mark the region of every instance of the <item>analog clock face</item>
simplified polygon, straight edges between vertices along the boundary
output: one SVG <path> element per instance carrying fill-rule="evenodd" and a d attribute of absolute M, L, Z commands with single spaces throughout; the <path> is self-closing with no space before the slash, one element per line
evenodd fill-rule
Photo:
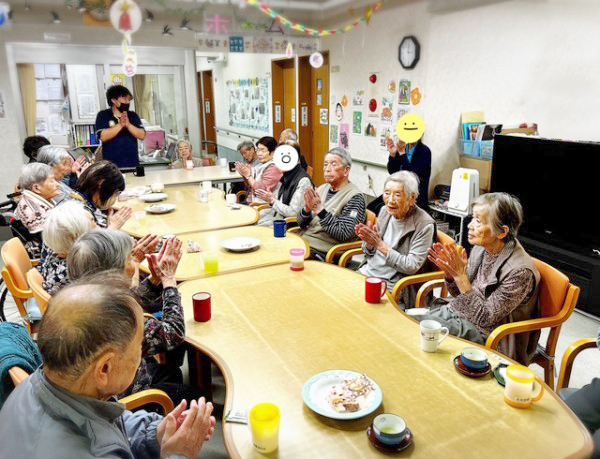
<path fill-rule="evenodd" d="M 414 37 L 410 36 L 403 39 L 400 45 L 399 54 L 399 58 L 401 65 L 405 68 L 410 69 L 415 67 L 419 59 L 420 55 L 420 47 L 417 41 Z"/>

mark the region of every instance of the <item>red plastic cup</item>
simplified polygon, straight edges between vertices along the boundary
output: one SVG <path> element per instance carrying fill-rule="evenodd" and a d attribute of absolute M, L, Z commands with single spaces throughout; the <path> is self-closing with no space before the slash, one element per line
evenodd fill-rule
<path fill-rule="evenodd" d="M 367 303 L 375 304 L 379 304 L 387 289 L 387 284 L 384 280 L 372 277 L 368 277 L 365 281 L 365 299 Z"/>
<path fill-rule="evenodd" d="M 208 322 L 211 318 L 211 295 L 206 292 L 200 292 L 193 295 L 192 300 L 193 302 L 194 320 L 198 322 Z"/>

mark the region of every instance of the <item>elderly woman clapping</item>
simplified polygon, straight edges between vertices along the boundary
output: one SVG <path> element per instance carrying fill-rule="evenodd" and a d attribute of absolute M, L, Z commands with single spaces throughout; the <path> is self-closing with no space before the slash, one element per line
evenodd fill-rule
<path fill-rule="evenodd" d="M 55 179 L 58 183 L 60 190 L 60 194 L 55 200 L 57 204 L 62 202 L 70 197 L 75 192 L 69 185 L 69 177 L 73 174 L 79 173 L 86 163 L 83 155 L 75 162 L 72 157 L 64 148 L 52 145 L 47 145 L 42 147 L 38 151 L 37 158 L 38 162 L 46 164 L 52 167 Z"/>
<path fill-rule="evenodd" d="M 379 213 L 377 225 L 367 224 L 359 224 L 356 229 L 358 237 L 363 241 L 362 247 L 365 254 L 364 260 L 359 268 L 359 272 L 369 277 L 377 277 L 385 280 L 390 291 L 401 277 L 418 273 L 423 270 L 426 264 L 428 250 L 435 240 L 435 221 L 424 211 L 415 204 L 419 194 L 419 183 L 418 178 L 414 173 L 406 171 L 399 171 L 388 177 L 385 183 L 383 197 L 385 205 Z M 413 292 L 407 290 L 403 299 L 404 304 L 412 304 L 411 299 Z"/>
<path fill-rule="evenodd" d="M 448 327 L 452 334 L 484 345 L 488 335 L 501 324 L 535 318 L 537 311 L 537 293 L 540 277 L 533 260 L 526 252 L 516 237 L 523 218 L 523 209 L 517 198 L 505 193 L 489 193 L 481 196 L 474 202 L 472 219 L 468 226 L 468 239 L 473 248 L 469 257 L 464 249 L 453 244 L 448 245 L 436 244 L 430 251 L 429 259 L 444 272 L 447 286 L 453 297 L 448 304 L 444 304 L 423 317 L 438 320 Z M 502 352 L 524 364 L 528 364 L 536 346 L 539 334 L 523 333 L 516 336 L 512 335 L 500 344 Z"/>
<path fill-rule="evenodd" d="M 176 237 L 164 243 L 159 254 L 152 254 L 147 257 L 152 274 L 151 280 L 159 289 L 162 300 L 162 320 L 146 317 L 144 323 L 143 357 L 149 357 L 155 354 L 176 349 L 185 339 L 185 323 L 180 295 L 177 289 L 175 273 L 182 254 L 181 243 Z M 132 252 L 134 245 L 132 238 L 120 230 L 107 229 L 92 231 L 82 236 L 73 246 L 67 258 L 67 264 L 70 279 L 74 281 L 93 273 L 117 269 L 132 278 L 137 271 L 135 256 Z M 151 367 L 145 364 L 141 366 L 131 391 L 133 393 L 148 387 L 153 383 L 153 362 L 149 362 Z M 146 299 L 142 297 L 139 302 L 143 309 L 148 310 Z M 144 296 L 137 291 L 139 297 Z"/>
<path fill-rule="evenodd" d="M 192 156 L 192 147 L 190 142 L 186 140 L 181 140 L 177 143 L 178 159 L 170 164 L 169 167 L 171 169 L 193 168 L 202 166 L 202 159 Z"/>
<path fill-rule="evenodd" d="M 52 296 L 61 288 L 69 283 L 66 258 L 69 251 L 77 239 L 84 234 L 96 228 L 95 220 L 79 201 L 70 200 L 49 211 L 42 234 L 43 240 L 40 263 L 37 267 L 44 280 L 43 289 Z"/>

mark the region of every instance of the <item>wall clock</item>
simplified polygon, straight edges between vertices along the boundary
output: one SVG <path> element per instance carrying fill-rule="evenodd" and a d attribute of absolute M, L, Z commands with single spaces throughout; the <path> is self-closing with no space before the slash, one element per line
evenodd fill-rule
<path fill-rule="evenodd" d="M 411 69 L 415 68 L 420 58 L 420 45 L 416 37 L 412 36 L 405 36 L 402 40 L 399 46 L 398 51 L 398 59 L 400 63 L 404 69 Z"/>

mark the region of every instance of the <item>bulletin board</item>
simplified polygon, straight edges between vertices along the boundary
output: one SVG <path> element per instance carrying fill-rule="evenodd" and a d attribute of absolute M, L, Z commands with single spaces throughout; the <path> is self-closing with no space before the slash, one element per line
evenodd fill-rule
<path fill-rule="evenodd" d="M 248 78 L 248 79 L 227 80 L 227 88 L 229 107 L 229 126 L 237 128 L 244 128 L 266 133 L 270 132 L 269 125 L 269 87 L 267 78 Z"/>

